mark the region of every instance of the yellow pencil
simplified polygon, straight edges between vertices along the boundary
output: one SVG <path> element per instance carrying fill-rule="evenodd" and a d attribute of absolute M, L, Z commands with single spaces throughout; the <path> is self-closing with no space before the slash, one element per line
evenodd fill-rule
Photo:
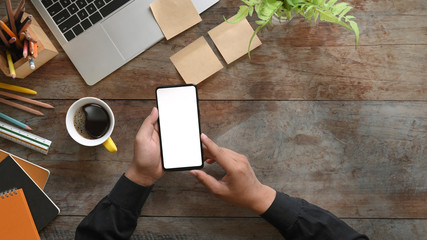
<path fill-rule="evenodd" d="M 30 94 L 34 95 L 38 93 L 37 92 L 33 90 L 26 88 L 13 85 L 10 84 L 0 83 L 0 88 L 13 91 L 18 92 L 29 94 Z"/>
<path fill-rule="evenodd" d="M 14 66 L 10 52 L 7 49 L 6 51 L 8 64 L 9 66 L 10 73 L 12 77 L 13 78 L 15 79 L 16 78 L 16 74 Z"/>

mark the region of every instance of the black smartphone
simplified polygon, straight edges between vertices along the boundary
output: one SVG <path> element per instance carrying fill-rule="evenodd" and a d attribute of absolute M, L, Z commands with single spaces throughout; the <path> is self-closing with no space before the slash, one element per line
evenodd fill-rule
<path fill-rule="evenodd" d="M 202 148 L 199 112 L 197 87 L 191 84 L 189 85 L 165 86 L 156 88 L 156 94 L 157 106 L 159 114 L 159 129 L 162 165 L 164 170 L 168 171 L 179 170 L 201 169 L 203 166 Z"/>

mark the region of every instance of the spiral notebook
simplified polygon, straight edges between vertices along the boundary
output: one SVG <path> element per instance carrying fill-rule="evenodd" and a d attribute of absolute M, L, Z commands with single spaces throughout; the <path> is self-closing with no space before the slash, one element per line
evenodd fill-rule
<path fill-rule="evenodd" d="M 23 190 L 21 188 L 19 189 L 5 192 L 0 194 L 0 239 L 16 239 L 35 240 L 39 240 L 40 238 L 25 197 Z"/>
<path fill-rule="evenodd" d="M 7 156 L 4 160 L 0 162 L 0 192 L 9 190 L 13 188 L 22 188 L 25 193 L 26 199 L 29 207 L 36 226 L 38 231 L 42 229 L 47 225 L 58 215 L 60 210 L 53 202 L 35 182 L 27 174 L 14 159 L 9 156 Z"/>

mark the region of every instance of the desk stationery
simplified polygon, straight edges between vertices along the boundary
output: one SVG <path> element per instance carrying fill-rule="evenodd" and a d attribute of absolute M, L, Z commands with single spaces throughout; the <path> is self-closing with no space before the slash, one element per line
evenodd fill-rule
<path fill-rule="evenodd" d="M 26 11 L 37 19 L 60 54 L 22 80 L 14 80 L 1 74 L 0 82 L 22 86 L 37 91 L 37 95 L 28 97 L 56 106 L 40 117 L 1 104 L 1 112 L 24 122 L 32 128 L 34 133 L 52 141 L 49 153 L 45 155 L 0 138 L 0 148 L 50 170 L 51 174 L 44 190 L 62 211 L 40 234 L 41 239 L 73 239 L 77 225 L 111 189 L 129 165 L 133 152 L 133 142 L 137 131 L 155 103 L 155 88 L 159 86 L 183 84 L 183 79 L 168 58 L 203 35 L 225 67 L 198 84 L 202 131 L 219 144 L 248 156 L 256 174 L 261 182 L 290 195 L 303 198 L 332 212 L 358 231 L 366 234 L 372 239 L 423 239 L 427 234 L 427 151 L 427 39 L 426 2 L 413 0 L 405 1 L 350 1 L 360 29 L 360 44 L 355 50 L 353 33 L 339 26 L 321 22 L 314 26 L 298 17 L 283 25 L 277 25 L 258 34 L 262 44 L 251 52 L 251 59 L 246 55 L 230 64 L 226 63 L 208 35 L 209 31 L 223 22 L 223 16 L 229 17 L 236 14 L 240 1 L 222 0 L 201 15 L 202 21 L 183 33 L 169 40 L 164 39 L 94 86 L 87 86 L 31 4 L 27 4 Z M 187 172 L 174 172 L 167 174 L 157 182 L 142 211 L 133 239 L 281 239 L 280 232 L 257 215 L 218 200 L 213 196 Z M 116 118 L 115 128 L 112 136 L 118 148 L 118 153 L 110 154 L 101 146 L 92 148 L 80 146 L 66 133 L 65 116 L 68 108 L 75 100 L 87 96 L 103 99 L 112 109 Z M 220 178 L 224 172 L 217 166 L 206 164 L 204 170 Z M 255 26 L 254 19 L 249 18 L 250 25 Z"/>

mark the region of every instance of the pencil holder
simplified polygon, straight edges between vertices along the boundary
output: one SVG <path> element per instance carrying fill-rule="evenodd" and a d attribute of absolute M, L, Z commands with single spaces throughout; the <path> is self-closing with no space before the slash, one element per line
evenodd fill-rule
<path fill-rule="evenodd" d="M 14 62 L 14 65 L 16 74 L 16 78 L 24 78 L 47 62 L 58 54 L 57 50 L 49 39 L 36 20 L 33 17 L 32 23 L 27 30 L 31 35 L 31 37 L 37 41 L 38 49 L 38 57 L 33 59 L 35 64 L 35 69 L 31 69 L 28 58 L 22 58 Z M 6 56 L 3 52 L 0 56 L 0 67 L 3 73 L 8 76 L 11 76 Z M 24 14 L 24 17 L 28 16 L 28 14 Z"/>

